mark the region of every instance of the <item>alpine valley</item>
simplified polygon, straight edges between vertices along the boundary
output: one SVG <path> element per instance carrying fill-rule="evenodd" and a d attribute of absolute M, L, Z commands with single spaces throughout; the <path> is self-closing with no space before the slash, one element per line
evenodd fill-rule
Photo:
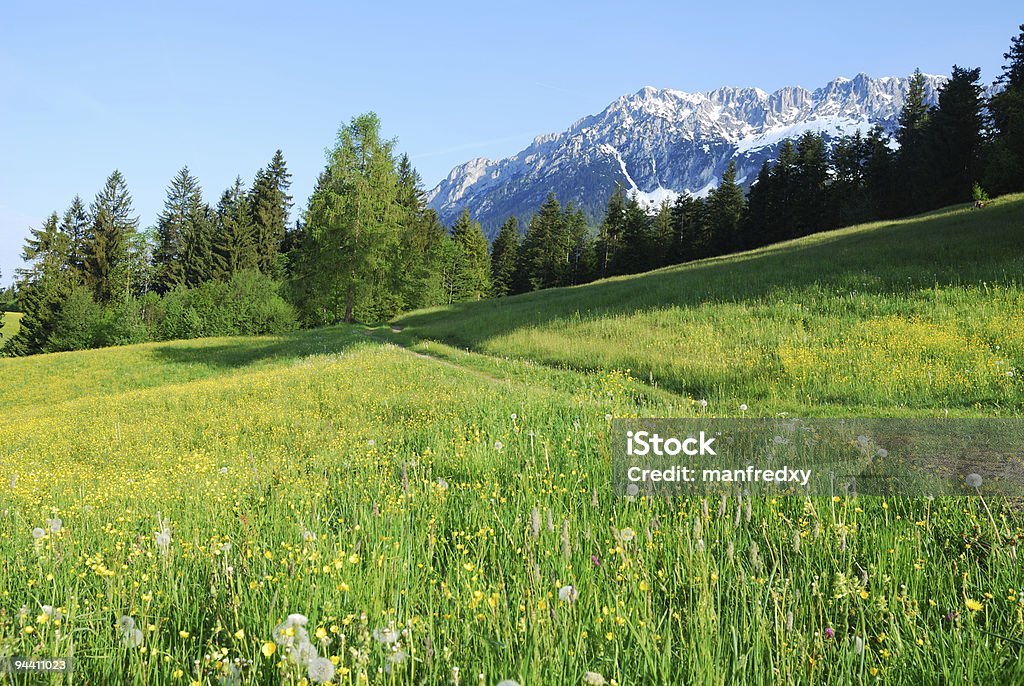
<path fill-rule="evenodd" d="M 571 202 L 592 219 L 600 216 L 616 183 L 636 194 L 642 202 L 655 205 L 684 193 L 702 196 L 715 187 L 729 161 L 735 160 L 740 184 L 752 183 L 765 159 L 774 159 L 782 141 L 812 131 L 822 134 L 828 143 L 859 130 L 865 134 L 876 124 L 889 132 L 894 131 L 911 82 L 909 77 L 874 78 L 862 73 L 851 79 L 840 77 L 813 91 L 795 85 L 769 93 L 757 88 L 723 87 L 703 94 L 648 87 L 618 98 L 598 114 L 580 119 L 564 132 L 536 137 L 530 146 L 510 158 L 494 161 L 478 157 L 458 166 L 427 195 L 428 203 L 449 226 L 466 207 L 492 239 L 503 220 L 515 215 L 523 225 L 552 191 L 561 203 Z M 934 104 L 945 76 L 926 76 L 926 103 Z"/>

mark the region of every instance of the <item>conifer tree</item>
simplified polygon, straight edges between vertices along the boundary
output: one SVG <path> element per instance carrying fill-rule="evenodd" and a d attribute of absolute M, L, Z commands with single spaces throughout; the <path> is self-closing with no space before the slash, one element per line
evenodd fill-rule
<path fill-rule="evenodd" d="M 138 219 L 134 214 L 132 199 L 124 179 L 119 171 L 115 170 L 108 178 L 103 188 L 97 195 L 90 209 L 92 221 L 91 229 L 85 245 L 85 281 L 94 291 L 97 301 L 104 303 L 127 300 L 132 291 L 131 276 L 129 265 L 129 248 L 138 225 Z"/>
<path fill-rule="evenodd" d="M 970 200 L 973 186 L 979 177 L 978 160 L 982 139 L 982 115 L 983 103 L 979 84 L 980 68 L 967 69 L 954 65 L 950 78 L 939 90 L 938 103 L 927 129 L 925 137 L 930 161 L 925 176 L 929 208 Z"/>
<path fill-rule="evenodd" d="M 281 150 L 277 150 L 266 168 L 259 170 L 256 175 L 251 193 L 250 204 L 254 229 L 254 238 L 257 254 L 257 267 L 266 274 L 276 276 L 280 270 L 278 262 L 278 257 L 285 239 L 289 213 L 292 203 L 292 198 L 288 193 L 291 183 L 291 175 L 288 170 Z"/>
<path fill-rule="evenodd" d="M 557 286 L 564 271 L 564 266 L 568 261 L 568 238 L 564 223 L 564 219 L 560 204 L 553 193 L 549 193 L 545 201 L 531 219 L 527 231 L 519 251 L 519 257 L 515 276 L 516 292 L 525 292 Z"/>
<path fill-rule="evenodd" d="M 69 252 L 69 242 L 66 235 L 61 231 L 57 214 L 53 212 L 40 227 L 31 229 L 20 257 L 29 265 L 16 271 L 18 307 L 23 313 L 18 333 L 7 342 L 4 349 L 5 354 L 24 355 L 50 351 L 49 340 L 59 323 L 62 307 L 73 287 L 73 277 L 67 267 Z"/>
<path fill-rule="evenodd" d="M 203 202 L 201 187 L 186 165 L 176 175 L 168 188 L 163 210 L 159 216 L 156 229 L 157 241 L 154 257 L 157 289 L 162 293 L 179 285 L 195 285 L 212 277 L 215 267 L 213 256 L 212 224 L 208 206 Z"/>
<path fill-rule="evenodd" d="M 464 209 L 462 214 L 452 227 L 451 235 L 455 264 L 453 278 L 453 300 L 457 302 L 477 300 L 489 297 L 491 290 L 490 270 L 491 266 L 487 240 L 482 231 L 480 224 L 470 218 L 468 209 Z"/>
<path fill-rule="evenodd" d="M 825 198 L 825 188 L 828 181 L 829 161 L 824 140 L 820 134 L 813 132 L 807 132 L 798 139 L 796 154 L 796 169 L 795 179 L 796 195 L 794 227 L 798 236 L 823 229 Z"/>
<path fill-rule="evenodd" d="M 226 281 L 240 271 L 257 268 L 258 256 L 255 243 L 255 235 L 248 195 L 240 177 L 236 177 L 234 185 L 223 192 L 215 214 L 215 236 L 214 240 L 215 278 Z"/>
<path fill-rule="evenodd" d="M 739 228 L 744 209 L 744 197 L 742 189 L 736 182 L 736 166 L 734 161 L 730 161 L 724 172 L 720 183 L 709 195 L 707 204 L 708 208 L 709 225 L 712 241 L 720 254 L 737 249 L 739 242 Z"/>
<path fill-rule="evenodd" d="M 626 200 L 622 216 L 621 244 L 616 252 L 612 267 L 612 274 L 625 274 L 638 273 L 650 269 L 654 244 L 651 218 L 640 204 L 635 194 L 631 194 Z"/>
<path fill-rule="evenodd" d="M 612 270 L 617 258 L 617 254 L 622 245 L 626 201 L 624 188 L 619 183 L 615 188 L 608 200 L 606 211 L 599 232 L 596 248 L 597 276 L 601 278 L 612 275 Z"/>
<path fill-rule="evenodd" d="M 989 100 L 988 106 L 996 136 L 989 151 L 987 180 L 993 192 L 1000 193 L 1024 190 L 1024 23 L 1019 26 L 1020 33 L 1012 41 L 1009 51 L 1003 55 L 1006 63 L 1001 74 L 994 84 L 999 90 Z"/>
<path fill-rule="evenodd" d="M 68 239 L 68 267 L 76 272 L 80 277 L 84 274 L 86 258 L 86 246 L 90 231 L 91 219 L 80 196 L 76 195 L 68 209 L 64 213 L 60 226 L 61 231 Z"/>
<path fill-rule="evenodd" d="M 763 163 L 756 179 L 749 189 L 746 209 L 741 227 L 742 243 L 745 247 L 756 247 L 765 244 L 766 240 L 765 228 L 769 221 L 770 204 L 773 180 L 770 162 L 766 159 Z"/>
<path fill-rule="evenodd" d="M 491 268 L 492 288 L 495 296 L 504 296 L 512 292 L 513 283 L 520 245 L 520 238 L 517 219 L 513 215 L 503 223 L 493 243 L 491 251 Z"/>

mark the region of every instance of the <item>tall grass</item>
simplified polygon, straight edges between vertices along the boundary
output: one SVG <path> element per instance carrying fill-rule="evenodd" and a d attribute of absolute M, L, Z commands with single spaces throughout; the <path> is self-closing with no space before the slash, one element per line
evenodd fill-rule
<path fill-rule="evenodd" d="M 1020 198 L 975 213 L 955 212 L 898 224 L 844 231 L 745 255 L 567 290 L 406 317 L 402 333 L 341 327 L 262 338 L 209 339 L 0 360 L 4 420 L 0 430 L 0 655 L 73 656 L 75 684 L 307 683 L 330 670 L 340 684 L 535 684 L 1014 683 L 1024 680 L 1024 577 L 1017 551 L 1024 529 L 1014 503 L 947 500 L 857 498 L 676 500 L 615 497 L 610 487 L 610 417 L 736 414 L 741 401 L 756 415 L 898 413 L 1020 414 L 1019 357 Z M 331 667 L 287 651 L 304 635 Z M 4 677 L 16 683 L 39 683 L 40 677 Z M 1002 249 L 981 246 L 986 230 Z"/>
<path fill-rule="evenodd" d="M 1021 281 L 1024 269 L 1024 196 L 1008 196 L 982 211 L 960 208 L 895 222 L 866 225 L 824 233 L 750 252 L 587 285 L 409 314 L 396 320 L 409 337 L 436 339 L 482 352 L 580 369 L 629 369 L 636 376 L 691 398 L 750 404 L 754 411 L 816 414 L 919 412 L 1014 414 L 1024 408 L 1018 371 L 1024 358 L 1024 313 Z"/>

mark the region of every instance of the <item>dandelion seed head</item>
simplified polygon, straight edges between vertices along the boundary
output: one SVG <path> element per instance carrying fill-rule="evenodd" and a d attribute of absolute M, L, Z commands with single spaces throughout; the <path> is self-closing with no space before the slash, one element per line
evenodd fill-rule
<path fill-rule="evenodd" d="M 979 488 L 983 481 L 982 476 L 976 473 L 970 473 L 965 478 L 966 485 L 972 488 Z"/>
<path fill-rule="evenodd" d="M 570 604 L 574 603 L 578 596 L 578 592 L 575 586 L 569 585 L 565 585 L 560 588 L 558 594 L 559 598 L 562 602 L 566 602 Z"/>
<path fill-rule="evenodd" d="M 329 682 L 333 679 L 336 670 L 334 665 L 329 658 L 317 657 L 309 661 L 308 670 L 308 674 L 311 681 L 322 684 Z"/>

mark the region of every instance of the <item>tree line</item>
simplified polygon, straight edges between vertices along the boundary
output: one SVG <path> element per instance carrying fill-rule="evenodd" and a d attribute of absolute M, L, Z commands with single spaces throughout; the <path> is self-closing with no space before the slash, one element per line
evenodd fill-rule
<path fill-rule="evenodd" d="M 0 293 L 6 307 L 24 312 L 19 333 L 7 342 L 2 352 L 17 355 L 173 338 L 274 332 L 346 321 L 382 322 L 406 310 L 572 285 L 751 248 L 843 225 L 904 216 L 951 204 L 1024 190 L 1024 28 L 1021 24 L 991 97 L 984 98 L 979 69 L 954 67 L 934 106 L 925 104 L 925 79 L 916 71 L 893 138 L 878 127 L 828 143 L 814 131 L 782 143 L 775 160 L 765 162 L 746 194 L 732 162 L 707 198 L 684 195 L 651 211 L 619 186 L 611 195 L 599 225 L 592 228 L 581 210 L 549 194 L 525 228 L 510 217 L 490 244 L 468 209 L 448 228 L 426 204 L 421 181 L 407 156 L 395 153 L 396 141 L 383 138 L 376 114 L 362 114 L 340 129 L 302 215 L 291 224 L 290 174 L 279 150 L 247 187 L 239 176 L 213 207 L 204 201 L 200 184 L 186 166 L 169 183 L 164 208 L 152 228 L 141 230 L 124 177 L 115 169 L 89 206 L 77 196 L 63 214 L 53 213 L 27 238 L 13 291 Z"/>

